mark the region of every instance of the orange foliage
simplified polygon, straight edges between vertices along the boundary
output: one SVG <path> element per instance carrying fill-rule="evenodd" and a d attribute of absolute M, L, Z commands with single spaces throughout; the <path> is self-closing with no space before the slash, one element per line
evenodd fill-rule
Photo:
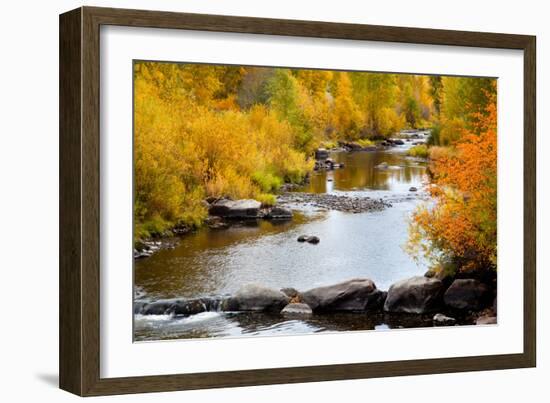
<path fill-rule="evenodd" d="M 429 191 L 437 202 L 432 208 L 422 207 L 414 215 L 411 230 L 410 246 L 422 249 L 425 255 L 430 258 L 451 258 L 465 269 L 496 267 L 497 207 L 497 114 L 495 95 L 491 95 L 486 111 L 471 113 L 473 124 L 471 132 L 463 128 L 459 141 L 455 143 L 455 150 L 451 153 L 442 153 L 432 160 L 431 170 L 433 174 L 433 181 Z"/>

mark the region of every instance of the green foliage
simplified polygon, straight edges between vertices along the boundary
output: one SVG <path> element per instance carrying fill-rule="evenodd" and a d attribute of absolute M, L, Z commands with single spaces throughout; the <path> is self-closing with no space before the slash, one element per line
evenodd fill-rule
<path fill-rule="evenodd" d="M 295 132 L 295 148 L 302 150 L 307 150 L 309 144 L 313 137 L 309 121 L 305 118 L 303 110 L 300 104 L 300 85 L 290 70 L 286 69 L 277 69 L 267 84 L 267 91 L 269 95 L 269 104 L 272 110 L 276 112 L 280 119 L 286 122 L 292 126 Z"/>
<path fill-rule="evenodd" d="M 407 151 L 407 155 L 412 157 L 421 158 L 428 158 L 429 155 L 429 151 L 427 145 L 426 145 L 420 144 L 422 145 L 417 145 L 412 147 Z"/>
<path fill-rule="evenodd" d="M 252 179 L 255 184 L 259 186 L 260 190 L 266 193 L 273 193 L 277 191 L 281 187 L 282 183 L 282 179 L 269 172 L 256 172 L 252 174 Z"/>
<path fill-rule="evenodd" d="M 374 146 L 375 144 L 372 140 L 368 139 L 360 139 L 356 141 L 360 146 L 364 148 L 367 147 Z"/>
<path fill-rule="evenodd" d="M 451 145 L 463 138 L 465 132 L 472 132 L 476 133 L 477 129 L 475 125 L 478 115 L 485 116 L 487 108 L 496 93 L 496 80 L 488 78 L 448 77 L 441 77 L 438 92 L 438 97 L 440 104 L 440 112 L 436 124 L 439 129 L 436 136 L 433 137 L 433 144 L 445 146 Z"/>

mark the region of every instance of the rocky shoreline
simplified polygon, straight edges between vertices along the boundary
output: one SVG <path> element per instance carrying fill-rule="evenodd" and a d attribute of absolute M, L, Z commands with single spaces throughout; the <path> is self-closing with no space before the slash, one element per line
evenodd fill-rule
<path fill-rule="evenodd" d="M 367 278 L 356 278 L 333 285 L 314 288 L 303 292 L 292 288 L 275 289 L 256 284 L 246 284 L 232 295 L 226 296 L 185 299 L 178 298 L 154 301 L 136 300 L 134 304 L 134 313 L 144 315 L 164 315 L 187 316 L 209 311 L 226 312 L 257 312 L 279 314 L 285 317 L 306 318 L 312 315 L 325 315 L 345 313 L 372 315 L 383 314 L 393 316 L 405 315 L 409 317 L 416 316 L 424 322 L 426 315 L 433 315 L 431 323 L 435 326 L 455 326 L 459 318 L 461 323 L 476 324 L 497 324 L 496 283 L 485 283 L 473 278 L 455 278 L 450 281 L 443 281 L 434 277 L 418 276 L 396 282 L 386 291 L 379 290 L 373 281 Z"/>
<path fill-rule="evenodd" d="M 277 204 L 284 206 L 289 206 L 293 207 L 306 205 L 326 210 L 333 210 L 354 213 L 358 213 L 379 211 L 392 206 L 389 202 L 382 199 L 378 199 L 367 197 L 321 193 L 285 192 L 277 197 Z"/>
<path fill-rule="evenodd" d="M 351 213 L 359 213 L 380 211 L 393 205 L 387 200 L 356 196 L 329 194 L 320 194 L 297 192 L 284 192 L 277 196 L 277 203 L 273 206 L 264 206 L 258 201 L 251 199 L 234 200 L 227 198 L 215 199 L 204 202 L 208 204 L 209 215 L 205 221 L 205 225 L 211 229 L 218 230 L 225 229 L 239 222 L 253 220 L 291 220 L 293 216 L 292 209 L 300 208 L 307 206 L 325 210 L 332 210 Z M 133 254 L 135 259 L 146 258 L 163 249 L 174 249 L 179 243 L 179 237 L 193 231 L 192 228 L 179 226 L 168 232 L 161 237 L 136 242 Z"/>

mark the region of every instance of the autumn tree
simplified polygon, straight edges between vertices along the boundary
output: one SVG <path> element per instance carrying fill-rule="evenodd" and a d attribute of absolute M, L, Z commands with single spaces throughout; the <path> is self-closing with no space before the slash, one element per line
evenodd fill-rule
<path fill-rule="evenodd" d="M 353 92 L 352 83 L 347 72 L 341 72 L 337 74 L 335 87 L 335 91 L 332 115 L 332 122 L 338 136 L 343 139 L 352 140 L 359 138 L 359 134 L 362 123 L 362 117 L 353 97 Z"/>
<path fill-rule="evenodd" d="M 421 207 L 414 215 L 411 227 L 410 250 L 414 253 L 422 253 L 433 261 L 452 261 L 463 270 L 496 268 L 497 246 L 497 134 L 496 130 L 497 120 L 496 97 L 494 91 L 488 91 L 485 95 L 487 101 L 484 110 L 474 107 L 467 118 L 471 128 L 462 130 L 452 153 L 446 153 L 431 161 L 432 185 L 428 188 L 435 201 L 435 207 Z"/>
<path fill-rule="evenodd" d="M 398 114 L 396 106 L 399 90 L 397 84 L 397 78 L 395 74 L 379 73 L 351 73 L 354 91 L 354 97 L 360 109 L 364 115 L 363 122 L 363 126 L 361 130 L 362 137 L 368 137 L 375 138 L 391 136 L 403 128 L 403 118 Z"/>

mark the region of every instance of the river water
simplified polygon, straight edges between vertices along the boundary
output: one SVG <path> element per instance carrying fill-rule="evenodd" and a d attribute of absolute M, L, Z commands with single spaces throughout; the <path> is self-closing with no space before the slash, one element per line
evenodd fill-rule
<path fill-rule="evenodd" d="M 292 221 L 274 222 L 262 220 L 237 224 L 223 230 L 202 229 L 184 237 L 175 249 L 161 251 L 148 258 L 136 261 L 134 271 L 136 295 L 141 299 L 181 298 L 230 294 L 246 283 L 256 283 L 275 288 L 292 287 L 302 291 L 315 287 L 360 277 L 373 279 L 379 289 L 387 290 L 394 281 L 425 273 L 425 263 L 414 261 L 403 249 L 407 240 L 410 215 L 419 203 L 425 202 L 427 195 L 421 190 L 426 180 L 426 163 L 405 156 L 410 143 L 387 150 L 360 152 L 337 152 L 330 155 L 335 161 L 344 163 L 344 168 L 332 171 L 314 173 L 309 184 L 302 191 L 313 193 L 329 193 L 376 198 L 389 201 L 393 206 L 377 212 L 348 213 L 307 206 L 297 206 Z M 428 325 L 432 319 L 419 317 L 409 318 L 403 316 L 398 322 L 384 315 L 345 314 L 317 316 L 304 320 L 288 320 L 279 315 L 206 312 L 186 318 L 174 318 L 167 316 L 135 316 L 134 331 L 135 341 L 186 338 L 292 334 L 328 331 L 365 330 Z M 298 243 L 296 239 L 301 234 L 316 235 L 321 239 L 319 244 Z M 390 168 L 380 169 L 378 165 L 385 162 Z M 412 186 L 418 188 L 417 192 L 408 191 Z"/>

